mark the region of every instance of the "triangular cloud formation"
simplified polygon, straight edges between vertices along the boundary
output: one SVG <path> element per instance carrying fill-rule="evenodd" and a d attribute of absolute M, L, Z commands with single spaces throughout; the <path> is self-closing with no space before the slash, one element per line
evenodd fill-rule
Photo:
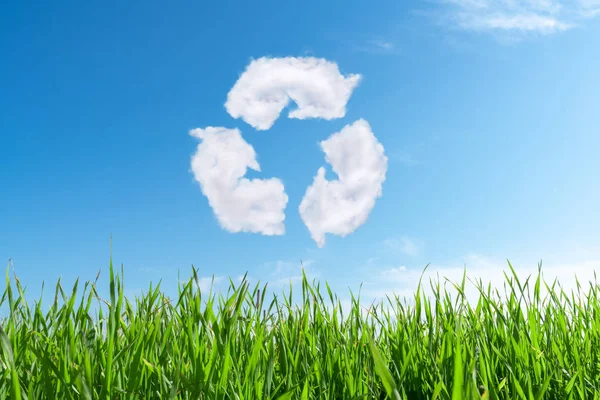
<path fill-rule="evenodd" d="M 298 106 L 289 112 L 289 117 L 298 119 L 315 118 L 330 120 L 345 117 L 346 104 L 362 77 L 356 73 L 344 77 L 335 63 L 323 59 L 287 57 L 283 58 L 262 58 L 252 61 L 230 91 L 225 106 L 231 117 L 241 118 L 256 129 L 265 130 L 270 128 L 291 100 Z M 221 226 L 229 232 L 252 232 L 267 235 L 284 235 L 285 210 L 288 200 L 282 182 L 276 178 L 250 180 L 244 177 L 248 168 L 260 171 L 254 148 L 243 139 L 239 130 L 219 127 L 191 130 L 189 134 L 202 140 L 192 158 L 192 170 Z M 324 247 L 326 233 L 345 236 L 364 224 L 381 193 L 387 170 L 387 160 L 383 147 L 375 137 L 367 121 L 360 119 L 320 143 L 327 160 L 339 179 L 331 181 L 325 180 L 325 168 L 320 168 L 311 186 L 307 189 L 299 208 L 300 215 L 318 247 Z"/>

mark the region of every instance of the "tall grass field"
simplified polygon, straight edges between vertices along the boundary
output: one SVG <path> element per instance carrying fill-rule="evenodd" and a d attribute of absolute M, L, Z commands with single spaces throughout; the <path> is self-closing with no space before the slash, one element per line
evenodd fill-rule
<path fill-rule="evenodd" d="M 86 282 L 82 291 L 78 282 L 67 293 L 58 282 L 54 304 L 43 312 L 40 302 L 28 305 L 19 279 L 7 269 L 6 284 L 0 303 L 9 313 L 2 321 L 0 332 L 0 399 L 237 399 L 244 400 L 283 399 L 525 399 L 600 399 L 600 308 L 598 283 L 582 283 L 571 294 L 543 280 L 541 274 L 521 282 L 510 263 L 503 293 L 467 279 L 454 283 L 455 297 L 437 282 L 422 282 L 410 303 L 394 297 L 366 306 L 354 295 L 349 310 L 341 309 L 341 301 L 327 285 L 303 279 L 301 293 L 286 292 L 266 298 L 267 285 L 251 287 L 246 279 L 236 285 L 232 280 L 228 293 L 200 292 L 195 269 L 187 284 L 180 284 L 177 298 L 171 300 L 160 291 L 160 284 L 134 300 L 124 297 L 123 271 L 115 271 L 110 261 L 110 297 L 102 300 L 96 290 L 96 281 Z M 480 299 L 474 304 L 463 296 L 466 284 L 477 285 Z M 424 295 L 425 284 L 429 284 L 434 295 Z"/>

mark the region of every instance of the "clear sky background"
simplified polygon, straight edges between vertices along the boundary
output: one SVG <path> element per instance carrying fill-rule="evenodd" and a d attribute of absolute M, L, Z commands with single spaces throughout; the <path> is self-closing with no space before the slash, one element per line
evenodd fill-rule
<path fill-rule="evenodd" d="M 600 267 L 600 3 L 596 0 L 541 0 L 499 1 L 435 0 L 410 2 L 386 1 L 143 2 L 3 2 L 0 11 L 0 259 L 13 261 L 15 272 L 36 298 L 43 280 L 52 287 L 60 275 L 68 285 L 77 277 L 92 281 L 100 268 L 106 281 L 111 233 L 114 263 L 125 266 L 127 293 L 136 293 L 162 278 L 166 292 L 176 291 L 178 269 L 187 278 L 193 264 L 205 279 L 214 274 L 222 287 L 242 273 L 277 286 L 298 278 L 302 260 L 310 276 L 330 282 L 342 295 L 364 283 L 363 293 L 374 298 L 388 292 L 410 293 L 424 265 L 456 279 L 466 264 L 468 274 L 498 282 L 509 258 L 522 273 L 531 272 L 542 260 L 547 277 L 558 276 L 566 280 L 575 272 L 586 280 Z M 190 163 L 201 140 L 190 135 L 190 130 L 209 126 L 240 130 L 242 139 L 254 149 L 261 170 L 247 173 L 249 179 L 279 178 L 287 196 L 283 234 L 233 233 L 223 227 L 196 179 Z M 367 220 L 346 236 L 326 234 L 324 246 L 317 246 L 298 209 L 319 168 L 326 167 L 326 180 L 337 180 L 318 143 L 363 117 L 388 158 L 382 192 L 371 209 L 358 207 Z M 278 57 L 316 57 L 337 65 L 339 78 L 361 75 L 339 118 L 288 118 L 293 100 L 267 131 L 230 115 L 225 106 L 229 93 L 251 62 L 265 56 L 271 69 L 245 75 L 251 91 L 254 80 L 288 73 L 276 70 Z M 305 104 L 327 102 L 318 89 L 328 85 L 316 75 L 293 80 L 298 93 L 311 86 Z M 361 172 L 352 151 L 339 151 L 340 163 Z M 256 90 L 266 98 L 280 90 L 268 79 Z M 361 187 L 341 193 L 361 199 Z M 245 109 L 243 100 L 237 111 L 249 114 L 257 110 Z M 345 149 L 364 148 L 355 141 Z"/>

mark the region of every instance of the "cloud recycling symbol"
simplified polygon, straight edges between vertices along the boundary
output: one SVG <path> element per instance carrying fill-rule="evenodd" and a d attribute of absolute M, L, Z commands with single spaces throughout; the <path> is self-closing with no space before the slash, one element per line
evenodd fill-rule
<path fill-rule="evenodd" d="M 242 120 L 257 130 L 269 130 L 291 101 L 297 106 L 289 111 L 288 117 L 302 120 L 312 118 L 331 120 L 345 117 L 347 103 L 361 80 L 360 74 L 342 75 L 336 63 L 312 57 L 297 57 L 274 58 L 262 57 L 251 62 L 228 93 L 225 108 L 231 117 Z M 279 178 L 249 179 L 245 177 L 248 168 L 260 172 L 260 168 L 254 148 L 244 140 L 240 130 L 221 127 L 207 127 L 190 130 L 190 135 L 200 140 L 191 162 L 191 170 L 222 228 L 232 233 L 249 232 L 267 235 L 284 235 L 285 210 L 289 199 Z M 339 179 L 326 180 L 324 167 L 319 168 L 312 184 L 307 189 L 299 207 L 299 213 L 311 236 L 320 249 L 325 245 L 325 234 L 331 234 L 343 237 L 353 232 L 366 222 L 377 200 L 381 196 L 387 170 L 387 158 L 382 145 L 375 137 L 367 120 L 358 119 L 320 143 L 326 161 Z"/>

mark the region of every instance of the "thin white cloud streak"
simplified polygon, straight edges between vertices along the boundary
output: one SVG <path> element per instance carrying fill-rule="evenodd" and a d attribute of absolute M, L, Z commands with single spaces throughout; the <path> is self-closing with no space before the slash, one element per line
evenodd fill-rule
<path fill-rule="evenodd" d="M 479 16 L 475 17 L 463 14 L 459 18 L 459 22 L 460 26 L 466 29 L 479 31 L 490 30 L 512 31 L 531 32 L 536 32 L 544 34 L 548 34 L 569 29 L 570 25 L 560 21 L 556 18 L 534 14 L 510 15 L 506 14 Z"/>
<path fill-rule="evenodd" d="M 377 49 L 385 51 L 392 51 L 394 48 L 394 44 L 391 42 L 381 39 L 376 39 L 368 42 L 369 44 Z"/>
<path fill-rule="evenodd" d="M 253 147 L 243 139 L 239 130 L 218 127 L 191 130 L 189 134 L 202 140 L 191 160 L 191 169 L 222 228 L 232 233 L 243 232 L 260 233 L 264 235 L 283 235 L 285 231 L 284 222 L 285 217 L 284 213 L 288 200 L 282 181 L 275 178 L 250 180 L 244 177 L 248 168 L 260 172 L 260 167 Z"/>
<path fill-rule="evenodd" d="M 392 54 L 397 52 L 397 48 L 392 42 L 382 38 L 376 38 L 358 42 L 352 42 L 350 45 L 352 51 L 374 54 Z"/>
<path fill-rule="evenodd" d="M 570 0 L 566 1 L 554 0 L 439 0 L 444 7 L 446 18 L 451 24 L 465 30 L 483 32 L 493 32 L 513 34 L 538 34 L 547 35 L 571 29 L 579 23 L 582 19 L 594 17 L 600 13 L 600 0 Z"/>
<path fill-rule="evenodd" d="M 229 92 L 225 106 L 228 113 L 234 118 L 240 118 L 258 130 L 269 130 L 290 101 L 295 102 L 297 107 L 289 112 L 288 117 L 297 119 L 320 118 L 330 120 L 344 117 L 346 113 L 346 104 L 362 78 L 359 74 L 342 75 L 336 63 L 322 59 L 311 57 L 294 58 L 296 57 L 274 58 L 263 57 L 251 62 Z"/>
<path fill-rule="evenodd" d="M 300 215 L 317 245 L 321 249 L 325 244 L 325 234 L 328 233 L 344 237 L 365 223 L 377 200 L 382 194 L 382 186 L 386 178 L 387 162 L 383 147 L 375 137 L 368 122 L 361 119 L 350 125 L 346 125 L 341 131 L 335 133 L 320 144 L 327 162 L 339 179 L 328 181 L 325 177 L 325 167 L 320 167 L 311 186 L 307 189 L 299 207 Z"/>

